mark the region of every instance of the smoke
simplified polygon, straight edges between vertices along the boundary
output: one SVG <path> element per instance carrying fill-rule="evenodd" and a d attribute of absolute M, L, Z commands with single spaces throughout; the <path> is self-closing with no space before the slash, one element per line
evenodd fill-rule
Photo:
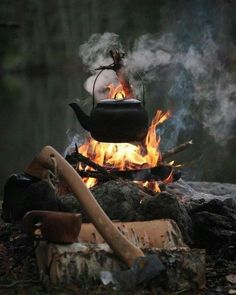
<path fill-rule="evenodd" d="M 95 69 L 103 65 L 110 65 L 113 61 L 111 57 L 109 57 L 109 50 L 114 49 L 119 51 L 123 51 L 121 43 L 117 34 L 107 32 L 103 34 L 94 34 L 89 38 L 88 42 L 80 46 L 79 50 L 79 54 L 83 61 L 83 62 L 88 68 L 93 75 L 87 79 L 84 85 L 86 90 L 91 94 L 93 93 L 93 87 L 97 73 Z M 115 83 L 116 79 L 115 71 L 103 71 L 96 82 L 95 94 L 96 100 L 103 99 L 105 96 L 106 86 L 111 83 Z"/>
<path fill-rule="evenodd" d="M 134 71 L 140 71 L 144 72 L 146 81 L 151 82 L 158 79 L 158 75 L 165 73 L 165 78 L 170 88 L 163 89 L 165 94 L 176 106 L 173 123 L 175 127 L 175 131 L 171 138 L 178 138 L 179 132 L 187 128 L 194 128 L 194 119 L 191 126 L 185 124 L 191 117 L 202 124 L 203 128 L 207 128 L 210 135 L 212 135 L 216 141 L 222 144 L 227 143 L 232 133 L 232 127 L 236 117 L 236 102 L 235 98 L 236 94 L 236 90 L 235 75 L 229 72 L 220 58 L 222 51 L 220 45 L 215 42 L 209 29 L 205 31 L 200 40 L 198 45 L 190 44 L 187 49 L 178 49 L 178 45 L 179 41 L 173 33 L 164 34 L 158 38 L 149 34 L 141 37 L 136 41 L 132 51 L 129 52 L 129 58 L 131 62 L 128 66 Z M 198 108 L 198 113 L 193 112 Z M 161 86 L 155 88 L 160 90 Z"/>
<path fill-rule="evenodd" d="M 79 54 L 81 57 L 84 63 L 88 67 L 90 71 L 95 72 L 94 69 L 104 64 L 108 64 L 112 63 L 112 59 L 108 58 L 109 54 L 109 50 L 113 48 L 119 50 L 119 51 L 123 51 L 123 49 L 118 35 L 113 33 L 105 32 L 107 33 L 101 34 L 93 34 L 86 43 L 80 46 L 79 50 Z"/>
<path fill-rule="evenodd" d="M 171 146 L 177 141 L 180 133 L 187 129 L 189 131 L 194 130 L 196 124 L 201 125 L 218 143 L 225 144 L 230 138 L 233 124 L 236 119 L 236 89 L 235 76 L 225 65 L 225 60 L 221 58 L 225 53 L 218 40 L 213 38 L 212 28 L 208 25 L 203 32 L 199 32 L 198 43 L 189 41 L 185 44 L 178 35 L 173 32 L 164 32 L 160 35 L 145 34 L 134 41 L 133 45 L 126 53 L 125 65 L 130 74 L 134 76 L 136 72 L 142 73 L 146 86 L 154 85 L 147 95 L 153 97 L 151 103 L 147 102 L 149 108 L 158 108 L 160 100 L 166 99 L 165 106 L 173 111 L 173 119 L 168 123 L 166 128 L 170 134 L 168 136 L 171 140 Z M 92 89 L 95 77 L 94 70 L 98 66 L 111 64 L 112 60 L 109 56 L 108 51 L 112 48 L 123 50 L 118 34 L 110 33 L 96 34 L 91 36 L 87 43 L 81 45 L 79 53 L 84 63 L 89 69 L 93 75 L 85 82 L 85 87 L 88 92 L 92 93 Z M 104 71 L 96 84 L 96 99 L 104 98 L 104 90 L 106 85 L 115 81 L 116 77 L 114 71 Z M 229 44 L 230 50 L 235 50 L 234 44 Z M 160 93 L 165 97 L 160 99 Z M 136 87 L 135 79 L 133 81 Z"/>

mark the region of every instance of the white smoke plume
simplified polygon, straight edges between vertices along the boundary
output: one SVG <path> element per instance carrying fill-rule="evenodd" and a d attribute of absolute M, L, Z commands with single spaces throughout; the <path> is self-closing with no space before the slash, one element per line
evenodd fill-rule
<path fill-rule="evenodd" d="M 231 73 L 227 71 L 224 64 L 220 58 L 221 48 L 219 44 L 213 38 L 210 29 L 201 34 L 200 44 L 191 44 L 186 48 L 179 47 L 179 40 L 174 34 L 165 32 L 160 36 L 148 34 L 141 36 L 135 41 L 133 46 L 126 54 L 126 66 L 130 73 L 141 72 L 144 77 L 147 84 L 156 82 L 155 92 L 148 94 L 153 96 L 161 90 L 164 94 L 175 107 L 171 140 L 173 145 L 177 140 L 181 130 L 194 126 L 194 120 L 202 125 L 216 141 L 222 144 L 226 143 L 230 137 L 232 126 L 236 119 L 236 89 L 235 76 Z M 93 74 L 96 67 L 111 64 L 113 59 L 109 58 L 108 50 L 115 48 L 123 50 L 119 40 L 119 36 L 113 33 L 93 34 L 85 45 L 84 43 L 80 48 L 80 55 L 83 61 L 88 67 Z M 100 99 L 103 95 L 104 87 L 116 79 L 115 74 L 111 71 L 104 71 L 103 75 L 99 78 L 96 87 L 96 97 Z M 93 75 L 85 82 L 85 87 L 88 92 L 92 93 L 92 87 L 95 76 Z M 161 85 L 164 76 L 165 87 Z M 158 107 L 158 102 L 156 102 L 154 107 Z M 186 124 L 186 121 L 191 122 L 191 124 Z M 171 109 L 172 105 L 166 106 Z M 232 44 L 229 45 L 235 50 Z"/>
<path fill-rule="evenodd" d="M 93 75 L 86 80 L 84 87 L 91 95 L 93 91 L 93 86 L 97 73 L 95 69 L 101 66 L 112 64 L 113 60 L 109 55 L 109 49 L 116 49 L 123 52 L 123 49 L 117 34 L 107 32 L 103 34 L 94 34 L 89 38 L 88 42 L 80 46 L 79 53 L 84 63 L 88 68 Z M 116 81 L 116 76 L 114 71 L 103 71 L 96 83 L 95 94 L 96 99 L 101 99 L 105 98 L 105 94 L 106 86 Z"/>

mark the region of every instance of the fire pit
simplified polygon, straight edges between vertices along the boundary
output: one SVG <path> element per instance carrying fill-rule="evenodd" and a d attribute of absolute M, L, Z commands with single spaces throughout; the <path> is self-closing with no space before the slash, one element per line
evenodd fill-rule
<path fill-rule="evenodd" d="M 34 185 L 40 192 L 40 186 L 46 188 L 45 178 L 56 188 L 58 200 L 62 201 L 60 195 L 63 189 L 73 193 L 74 197 L 78 198 L 82 208 L 82 214 L 91 220 L 95 227 L 90 224 L 83 224 L 81 234 L 77 236 L 72 234 L 72 227 L 70 237 L 74 236 L 74 243 L 70 245 L 60 245 L 52 241 L 63 241 L 61 228 L 65 225 L 63 214 L 62 219 L 58 224 L 54 218 L 53 236 L 59 238 L 55 240 L 49 234 L 45 234 L 52 225 L 48 225 L 49 218 L 41 218 L 48 212 L 37 213 L 32 211 L 27 214 L 25 218 L 30 214 L 35 217 L 30 219 L 31 224 L 28 228 L 30 233 L 52 242 L 48 243 L 39 243 L 36 252 L 40 272 L 46 276 L 49 274 L 53 283 L 79 283 L 86 273 L 86 279 L 96 282 L 100 277 L 106 284 L 107 280 L 102 272 L 107 271 L 113 283 L 119 282 L 119 287 L 126 289 L 127 285 L 124 280 L 128 278 L 134 283 L 128 285 L 133 290 L 142 283 L 149 281 L 155 277 L 165 278 L 163 288 L 170 290 L 180 290 L 184 284 L 188 289 L 192 287 L 192 281 L 195 281 L 195 288 L 202 288 L 204 284 L 204 250 L 192 250 L 184 243 L 181 232 L 175 222 L 169 219 L 134 223 L 114 223 L 108 218 L 80 177 L 78 171 L 71 166 L 68 162 L 51 147 L 45 147 L 38 156 L 34 159 L 25 172 L 24 181 L 20 179 L 14 183 L 28 185 L 30 190 Z M 88 165 L 93 167 L 115 181 L 120 181 L 118 188 L 124 185 L 127 180 L 120 180 L 120 175 L 123 171 L 111 172 L 77 152 L 69 159 L 85 160 Z M 144 192 L 138 196 L 136 203 L 140 205 L 141 212 L 146 206 L 146 200 L 151 198 Z M 157 170 L 158 180 L 161 176 L 161 172 Z M 153 173 L 159 167 L 149 169 Z M 185 277 L 191 272 L 191 280 Z M 23 195 L 27 195 L 27 189 L 23 191 Z M 136 197 L 133 189 L 131 194 Z M 172 168 L 167 173 L 173 173 Z M 130 270 L 123 271 L 128 266 Z M 167 179 L 164 172 L 163 179 Z M 35 204 L 35 194 L 33 194 Z M 6 192 L 8 192 L 6 183 Z M 85 271 L 89 268 L 89 272 Z M 10 187 L 12 189 L 12 182 Z"/>
<path fill-rule="evenodd" d="M 112 223 L 103 211 L 84 184 L 76 171 L 51 147 L 45 147 L 25 171 L 29 174 L 35 177 L 42 178 L 46 169 L 52 169 L 57 162 L 59 177 L 62 177 L 73 193 L 80 202 L 82 206 L 96 228 L 98 232 L 94 229 L 92 225 L 85 225 L 78 242 L 70 246 L 64 246 L 48 244 L 39 246 L 37 252 L 38 261 L 41 271 L 45 272 L 50 264 L 50 277 L 56 283 L 74 283 L 84 276 L 85 270 L 89 268 L 89 272 L 87 272 L 87 279 L 97 279 L 104 266 L 104 260 L 107 270 L 112 277 L 111 281 L 114 283 L 118 282 L 120 288 L 127 289 L 127 279 L 130 281 L 129 288 L 134 289 L 141 283 L 148 282 L 155 277 L 160 275 L 166 269 L 165 274 L 169 273 L 168 277 L 165 281 L 170 289 L 178 290 L 183 284 L 190 288 L 193 280 L 198 289 L 204 287 L 204 251 L 198 250 L 190 250 L 183 242 L 178 227 L 173 221 L 163 220 L 152 222 L 128 223 L 124 224 L 120 223 Z M 175 269 L 178 270 L 178 275 L 172 271 L 173 263 L 172 258 L 182 265 L 181 269 L 175 265 Z M 123 272 L 124 264 L 115 262 L 118 257 L 131 269 Z M 107 242 L 116 255 L 114 256 L 110 254 L 110 250 L 103 242 Z M 191 267 L 191 281 L 186 280 L 186 273 L 189 273 Z M 159 256 L 159 252 L 164 254 L 165 259 L 160 260 Z M 55 229 L 60 235 L 60 228 L 57 228 L 55 222 Z M 176 276 L 179 277 L 179 284 L 175 281 Z M 88 262 L 86 257 L 90 252 Z M 43 223 L 42 228 L 47 228 Z M 98 231 L 103 238 L 99 236 Z M 155 254 L 150 256 L 149 253 Z"/>

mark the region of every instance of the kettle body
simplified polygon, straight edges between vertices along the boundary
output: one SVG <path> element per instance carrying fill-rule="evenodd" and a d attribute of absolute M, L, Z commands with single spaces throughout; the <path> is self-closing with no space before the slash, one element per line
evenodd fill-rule
<path fill-rule="evenodd" d="M 98 78 L 104 69 L 113 69 L 115 66 L 109 67 L 101 67 L 101 69 L 94 81 L 93 88 L 93 108 L 90 115 L 85 114 L 81 108 L 75 103 L 69 104 L 74 110 L 78 120 L 83 128 L 90 132 L 92 137 L 96 140 L 102 142 L 110 142 L 117 143 L 141 141 L 146 137 L 148 130 L 148 114 L 144 107 L 145 106 L 144 93 L 144 86 L 142 82 L 143 102 L 137 99 L 129 98 L 118 99 L 114 98 L 104 99 L 100 101 L 95 105 L 95 85 Z M 118 72 L 118 76 L 123 82 L 122 87 L 124 85 L 130 89 L 129 93 L 134 93 L 132 92 L 123 70 L 122 72 L 119 66 L 115 73 Z M 139 78 L 142 80 L 139 74 Z M 114 65 L 116 64 L 114 60 Z"/>
<path fill-rule="evenodd" d="M 90 131 L 92 137 L 96 140 L 102 142 L 109 142 L 118 143 L 125 142 L 142 141 L 146 137 L 148 130 L 148 115 L 145 109 L 142 105 L 140 101 L 136 99 L 126 99 L 122 100 L 110 99 L 105 99 L 97 103 L 97 104 L 91 111 L 90 117 L 86 115 L 76 103 L 69 104 L 74 110 L 78 119 L 84 129 Z"/>

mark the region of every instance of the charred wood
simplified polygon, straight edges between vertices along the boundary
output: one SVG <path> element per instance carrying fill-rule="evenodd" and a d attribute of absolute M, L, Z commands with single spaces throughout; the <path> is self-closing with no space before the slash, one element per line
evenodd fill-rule
<path fill-rule="evenodd" d="M 107 181 L 111 179 L 110 175 L 104 175 L 104 174 L 100 172 L 94 171 L 77 170 L 78 174 L 83 178 L 87 178 L 87 177 L 91 178 L 95 178 L 99 180 L 100 181 Z"/>
<path fill-rule="evenodd" d="M 66 155 L 66 160 L 72 165 L 77 165 L 79 162 L 91 167 L 92 168 L 95 170 L 96 170 L 104 175 L 109 176 L 109 174 L 107 170 L 98 164 L 94 162 L 87 157 L 83 156 L 82 154 L 78 152 L 78 148 L 76 144 L 75 148 L 75 152 L 70 155 Z"/>
<path fill-rule="evenodd" d="M 168 165 L 158 165 L 158 166 L 151 168 L 135 170 L 117 171 L 112 170 L 111 174 L 118 176 L 125 179 L 141 181 L 149 181 L 154 180 L 159 181 L 163 181 L 171 175 L 172 172 L 173 176 L 173 180 L 177 180 L 181 177 L 181 173 L 178 171 L 173 171 L 173 167 Z"/>
<path fill-rule="evenodd" d="M 76 146 L 76 152 L 66 156 L 66 160 L 71 164 L 76 167 L 78 172 L 81 177 L 87 177 L 96 178 L 102 181 L 106 181 L 108 180 L 122 178 L 122 179 L 142 181 L 152 181 L 150 180 L 162 181 L 169 177 L 172 172 L 172 180 L 174 181 L 178 180 L 181 176 L 180 171 L 174 171 L 172 166 L 168 165 L 159 165 L 153 168 L 135 169 L 122 171 L 114 169 L 109 170 L 97 164 L 88 158 L 84 156 L 78 152 Z M 82 170 L 77 168 L 78 166 L 79 162 L 85 165 L 88 165 L 96 171 L 90 170 Z"/>
<path fill-rule="evenodd" d="M 181 176 L 181 172 L 179 171 L 173 171 L 171 166 L 159 166 L 152 168 L 148 169 L 132 170 L 121 171 L 117 170 L 117 171 L 113 170 L 107 174 L 105 175 L 102 173 L 95 171 L 76 170 L 81 177 L 86 177 L 95 178 L 101 181 L 108 181 L 108 180 L 121 178 L 126 180 L 147 181 L 163 181 L 167 178 L 172 174 L 172 179 L 173 181 L 177 181 Z"/>

